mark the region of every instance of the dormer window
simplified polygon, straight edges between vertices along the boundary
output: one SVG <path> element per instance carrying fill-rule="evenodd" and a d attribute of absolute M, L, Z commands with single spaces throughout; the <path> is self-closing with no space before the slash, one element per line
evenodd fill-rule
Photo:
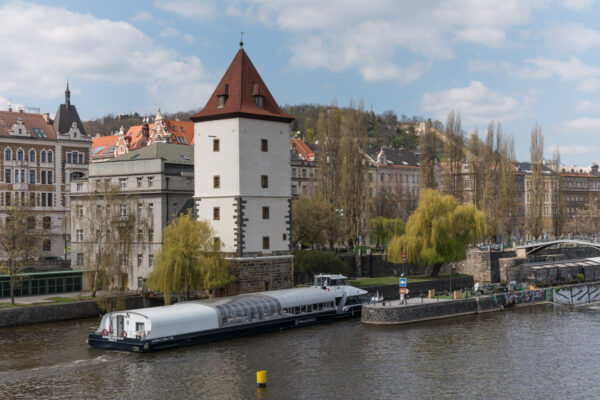
<path fill-rule="evenodd" d="M 219 95 L 217 99 L 217 108 L 223 108 L 226 102 L 227 96 L 225 95 Z"/>
<path fill-rule="evenodd" d="M 264 96 L 259 95 L 255 95 L 257 96 L 254 96 L 256 106 L 260 108 L 264 108 Z"/>

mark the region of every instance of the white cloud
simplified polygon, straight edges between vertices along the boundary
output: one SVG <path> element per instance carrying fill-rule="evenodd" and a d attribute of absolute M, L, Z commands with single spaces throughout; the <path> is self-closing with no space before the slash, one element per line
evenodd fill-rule
<path fill-rule="evenodd" d="M 554 26 L 546 30 L 544 34 L 548 47 L 555 49 L 572 52 L 583 53 L 594 47 L 600 46 L 600 31 L 588 28 L 579 23 L 566 23 L 566 24 Z"/>
<path fill-rule="evenodd" d="M 454 45 L 461 42 L 471 42 L 490 47 L 504 46 L 509 42 L 508 34 L 512 28 L 529 23 L 532 9 L 542 4 L 544 0 L 456 0 L 452 1 L 436 0 L 417 2 L 410 0 L 389 1 L 385 0 L 360 1 L 332 0 L 324 2 L 320 0 L 258 0 L 254 2 L 229 3 L 227 9 L 229 14 L 272 27 L 291 34 L 291 39 L 287 49 L 292 53 L 291 64 L 302 68 L 323 68 L 332 71 L 356 68 L 367 81 L 381 80 L 405 83 L 415 80 L 422 74 L 433 59 L 451 59 L 454 55 Z M 409 57 L 400 57 L 398 53 L 412 52 L 420 58 L 419 62 L 402 62 Z"/>
<path fill-rule="evenodd" d="M 0 69 L 3 78 L 0 82 L 0 93 L 5 97 L 23 95 L 45 97 L 53 97 L 61 95 L 64 89 L 64 79 L 99 81 L 115 83 L 145 83 L 149 93 L 167 98 L 171 92 L 189 91 L 184 109 L 201 106 L 210 92 L 204 85 L 209 79 L 197 57 L 183 57 L 174 50 L 157 46 L 152 39 L 127 22 L 96 18 L 90 14 L 82 14 L 61 9 L 19 2 L 5 4 L 0 10 L 0 37 L 13 39 L 2 41 L 2 61 Z M 164 92 L 159 93 L 154 89 L 159 85 Z M 168 104 L 161 104 L 166 110 L 172 107 Z"/>
<path fill-rule="evenodd" d="M 583 145 L 573 144 L 561 144 L 555 143 L 545 148 L 545 154 L 553 154 L 557 147 L 561 155 L 580 155 L 597 154 L 600 150 L 600 148 L 596 146 Z"/>
<path fill-rule="evenodd" d="M 559 77 L 564 81 L 569 81 L 580 80 L 597 77 L 600 77 L 600 68 L 595 66 L 591 66 L 584 63 L 577 56 L 572 56 L 566 61 L 544 58 L 529 59 L 525 60 L 526 66 L 517 72 L 517 76 L 523 79 L 544 79 L 549 78 L 555 75 Z"/>
<path fill-rule="evenodd" d="M 562 6 L 569 9 L 573 10 L 577 12 L 583 12 L 583 11 L 591 9 L 592 6 L 594 2 L 594 0 L 562 0 Z"/>
<path fill-rule="evenodd" d="M 161 37 L 176 37 L 181 35 L 181 32 L 176 29 L 171 27 L 168 27 L 164 29 L 159 33 L 160 38 Z"/>
<path fill-rule="evenodd" d="M 575 106 L 578 111 L 583 112 L 600 113 L 600 102 L 595 102 L 587 100 L 579 100 Z"/>
<path fill-rule="evenodd" d="M 589 78 L 583 80 L 576 85 L 576 90 L 577 90 L 581 92 L 595 92 L 599 90 L 600 90 L 600 79 L 596 78 Z"/>
<path fill-rule="evenodd" d="M 209 0 L 154 0 L 154 7 L 176 14 L 183 17 L 194 18 L 207 18 L 211 17 L 217 12 L 214 3 Z"/>
<path fill-rule="evenodd" d="M 131 16 L 130 21 L 135 22 L 144 22 L 153 20 L 152 14 L 149 12 L 144 10 L 137 12 L 132 18 Z"/>
<path fill-rule="evenodd" d="M 582 133 L 600 133 L 600 118 L 595 118 L 585 117 L 567 121 L 563 124 L 565 129 L 568 131 Z"/>
<path fill-rule="evenodd" d="M 492 91 L 479 81 L 472 81 L 469 86 L 462 88 L 455 88 L 443 91 L 424 93 L 421 103 L 421 109 L 432 114 L 437 118 L 444 120 L 451 110 L 457 110 L 461 112 L 463 122 L 467 125 L 487 124 L 492 120 L 505 122 L 522 118 L 532 113 L 532 108 L 536 100 L 534 93 L 528 93 L 517 98 Z"/>

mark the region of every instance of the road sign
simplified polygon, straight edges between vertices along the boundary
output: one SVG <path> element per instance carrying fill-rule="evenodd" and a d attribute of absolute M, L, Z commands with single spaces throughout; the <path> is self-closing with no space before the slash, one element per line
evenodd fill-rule
<path fill-rule="evenodd" d="M 407 284 L 407 278 L 403 277 L 400 277 L 399 280 L 399 286 L 402 288 L 406 288 Z"/>
<path fill-rule="evenodd" d="M 406 262 L 407 258 L 406 254 L 404 251 L 402 254 L 403 262 Z"/>
<path fill-rule="evenodd" d="M 400 294 L 402 295 L 406 295 L 408 291 L 408 289 L 404 287 L 401 287 L 400 290 Z"/>

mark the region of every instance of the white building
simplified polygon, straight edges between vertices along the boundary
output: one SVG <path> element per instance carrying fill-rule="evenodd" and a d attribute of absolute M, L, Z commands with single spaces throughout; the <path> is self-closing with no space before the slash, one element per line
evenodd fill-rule
<path fill-rule="evenodd" d="M 247 55 L 241 48 L 203 109 L 190 118 L 195 122 L 195 189 L 196 211 L 198 218 L 210 221 L 215 230 L 223 250 L 229 258 L 232 272 L 239 277 L 236 287 L 231 288 L 229 292 L 248 292 L 289 287 L 293 280 L 293 257 L 290 253 L 291 211 L 290 123 L 294 118 L 280 109 Z"/>

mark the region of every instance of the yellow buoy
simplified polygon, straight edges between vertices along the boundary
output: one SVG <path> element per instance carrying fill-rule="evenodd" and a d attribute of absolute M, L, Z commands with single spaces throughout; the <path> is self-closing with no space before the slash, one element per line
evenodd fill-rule
<path fill-rule="evenodd" d="M 266 387 L 267 375 L 267 371 L 265 370 L 261 370 L 263 371 L 257 371 L 256 375 L 257 379 L 257 383 L 258 387 Z"/>

